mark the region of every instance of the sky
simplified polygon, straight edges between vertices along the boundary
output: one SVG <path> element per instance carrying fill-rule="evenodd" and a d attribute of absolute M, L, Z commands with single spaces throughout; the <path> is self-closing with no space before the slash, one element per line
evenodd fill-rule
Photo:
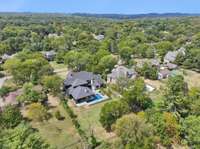
<path fill-rule="evenodd" d="M 170 13 L 174 12 L 189 13 L 200 13 L 200 0 L 0 0 L 0 12 L 48 12 L 55 13 L 53 12 L 64 13 L 74 13 L 78 12 L 83 13 L 96 13 L 100 14 L 105 13 L 128 14 L 154 13 L 165 13 L 170 12 Z"/>

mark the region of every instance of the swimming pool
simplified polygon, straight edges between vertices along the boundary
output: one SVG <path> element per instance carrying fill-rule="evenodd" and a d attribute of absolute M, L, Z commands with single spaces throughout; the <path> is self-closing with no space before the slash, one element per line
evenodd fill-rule
<path fill-rule="evenodd" d="M 101 100 L 102 98 L 103 100 L 103 95 L 102 95 L 99 93 L 96 94 L 90 98 L 87 102 L 88 103 Z"/>
<path fill-rule="evenodd" d="M 76 104 L 78 106 L 88 105 L 92 105 L 96 104 L 100 102 L 102 102 L 108 99 L 108 96 L 104 95 L 102 95 L 102 94 L 98 92 L 99 93 L 97 93 L 89 99 L 86 101 L 82 103 Z"/>

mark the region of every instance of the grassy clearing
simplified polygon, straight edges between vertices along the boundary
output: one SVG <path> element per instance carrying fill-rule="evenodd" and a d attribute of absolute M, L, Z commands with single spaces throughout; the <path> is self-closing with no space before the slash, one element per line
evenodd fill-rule
<path fill-rule="evenodd" d="M 108 100 L 108 101 L 103 102 L 95 105 L 83 107 L 77 107 L 73 106 L 73 109 L 75 113 L 78 117 L 78 120 L 83 130 L 89 135 L 92 133 L 94 133 L 94 134 L 99 140 L 103 140 L 108 141 L 108 139 L 113 137 L 115 135 L 112 133 L 107 133 L 105 130 L 101 125 L 99 121 L 101 108 L 102 108 L 104 104 L 111 101 L 112 100 Z"/>
<path fill-rule="evenodd" d="M 200 73 L 194 72 L 196 71 L 187 70 L 183 70 L 184 72 L 184 77 L 186 82 L 188 83 L 189 87 L 189 88 L 194 87 L 200 87 Z"/>
<path fill-rule="evenodd" d="M 52 62 L 50 62 L 50 63 L 53 68 L 55 73 L 59 76 L 64 79 L 66 78 L 66 73 L 67 75 L 68 70 L 67 66 L 64 64 L 58 64 L 54 61 Z"/>
<path fill-rule="evenodd" d="M 64 148 L 74 149 L 81 148 L 80 138 L 74 127 L 70 118 L 65 111 L 62 106 L 63 105 L 59 105 L 55 107 L 51 107 L 49 111 L 52 115 L 52 118 L 45 122 L 35 123 L 37 122 L 31 122 L 33 128 L 37 128 L 42 137 L 50 144 L 54 147 L 61 149 Z M 65 119 L 60 121 L 55 118 L 54 115 L 55 111 L 56 111 L 59 110 L 61 114 L 61 115 L 65 117 Z"/>
<path fill-rule="evenodd" d="M 51 62 L 50 63 L 50 64 L 55 70 L 60 69 L 61 69 L 68 67 L 64 64 L 59 64 L 55 62 L 57 61 L 53 61 Z"/>

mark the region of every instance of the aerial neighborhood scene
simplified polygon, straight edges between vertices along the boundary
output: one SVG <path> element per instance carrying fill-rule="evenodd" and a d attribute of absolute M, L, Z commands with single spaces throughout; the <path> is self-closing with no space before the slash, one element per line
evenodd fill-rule
<path fill-rule="evenodd" d="M 200 2 L 193 0 L 188 1 L 170 0 L 143 0 L 139 1 L 91 0 L 86 1 L 80 0 L 68 1 L 60 0 L 56 1 L 22 0 L 0 1 L 0 149 L 200 149 L 200 8 Z"/>

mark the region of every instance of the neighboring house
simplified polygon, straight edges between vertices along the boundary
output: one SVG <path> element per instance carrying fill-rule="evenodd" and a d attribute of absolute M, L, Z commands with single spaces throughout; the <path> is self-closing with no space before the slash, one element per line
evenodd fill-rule
<path fill-rule="evenodd" d="M 185 48 L 181 47 L 183 48 L 178 49 L 180 50 L 174 51 L 170 51 L 165 55 L 164 59 L 164 63 L 171 63 L 175 62 L 177 55 L 180 53 L 184 55 L 185 55 L 185 50 L 186 52 Z"/>
<path fill-rule="evenodd" d="M 154 59 L 152 60 L 151 61 L 151 65 L 159 68 L 161 63 L 160 62 L 158 59 Z"/>
<path fill-rule="evenodd" d="M 5 61 L 11 58 L 12 58 L 12 56 L 7 54 L 5 54 L 1 56 L 0 59 L 0 64 L 4 63 Z"/>
<path fill-rule="evenodd" d="M 103 35 L 93 35 L 96 40 L 101 41 L 106 37 Z"/>
<path fill-rule="evenodd" d="M 3 109 L 5 106 L 10 105 L 18 105 L 19 103 L 17 100 L 17 96 L 18 96 L 22 93 L 22 89 L 19 89 L 19 90 L 12 92 L 11 92 L 6 96 L 0 99 L 0 109 Z"/>
<path fill-rule="evenodd" d="M 170 63 L 168 63 L 165 65 L 169 70 L 173 70 L 178 68 L 178 65 Z"/>
<path fill-rule="evenodd" d="M 64 90 L 68 96 L 72 97 L 76 104 L 77 104 L 85 102 L 90 101 L 96 94 L 95 90 L 98 88 L 102 87 L 104 83 L 104 81 L 102 80 L 100 75 L 97 75 L 90 72 L 82 71 L 80 72 L 72 72 L 68 73 L 66 80 L 64 82 Z"/>
<path fill-rule="evenodd" d="M 158 74 L 158 79 L 161 80 L 169 77 L 171 72 L 167 69 L 163 69 L 159 71 Z"/>
<path fill-rule="evenodd" d="M 56 56 L 56 52 L 54 51 L 47 51 L 43 53 L 45 58 L 49 61 L 52 61 L 55 57 Z"/>
<path fill-rule="evenodd" d="M 136 71 L 132 70 L 134 69 L 129 69 L 124 66 L 116 66 L 112 71 L 111 73 L 107 75 L 107 83 L 116 83 L 117 79 L 122 78 L 128 78 L 132 79 L 136 78 L 137 74 Z"/>

